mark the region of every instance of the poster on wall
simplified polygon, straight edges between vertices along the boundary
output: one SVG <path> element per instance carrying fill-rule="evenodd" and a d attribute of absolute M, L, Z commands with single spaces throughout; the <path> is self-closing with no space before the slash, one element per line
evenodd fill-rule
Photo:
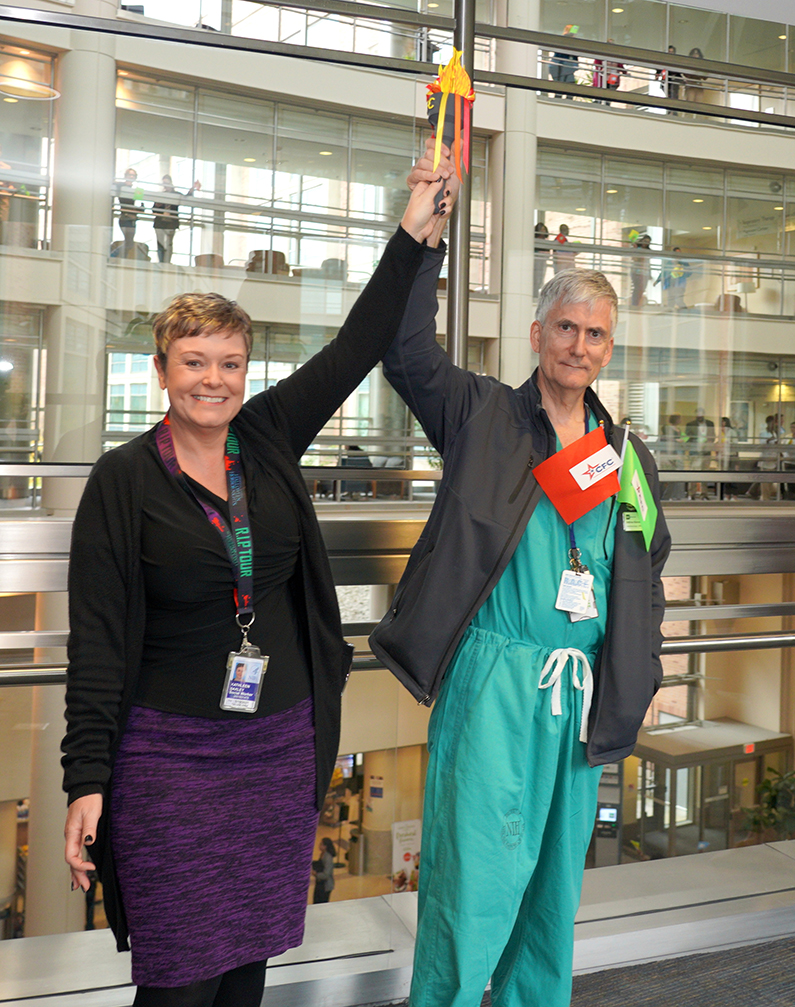
<path fill-rule="evenodd" d="M 418 819 L 392 823 L 392 892 L 417 891 L 420 859 L 422 820 Z"/>
<path fill-rule="evenodd" d="M 369 799 L 382 799 L 384 795 L 384 781 L 382 776 L 370 776 L 369 795 Z"/>

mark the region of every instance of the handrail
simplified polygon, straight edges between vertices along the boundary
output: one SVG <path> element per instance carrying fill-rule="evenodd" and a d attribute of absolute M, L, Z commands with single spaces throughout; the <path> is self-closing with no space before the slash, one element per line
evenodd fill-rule
<path fill-rule="evenodd" d="M 367 481 L 419 481 L 436 482 L 442 479 L 442 469 L 394 469 L 386 467 L 361 468 L 333 466 L 300 466 L 300 472 L 304 478 Z M 726 469 L 659 469 L 660 483 L 680 482 L 747 483 L 765 482 L 795 483 L 795 470 L 748 470 L 738 471 Z M 49 463 L 37 462 L 15 463 L 0 461 L 0 476 L 68 478 L 88 478 L 93 468 L 93 463 Z M 719 455 L 722 445 L 716 444 L 707 447 Z M 762 448 L 766 445 L 751 445 L 750 451 L 753 447 Z M 661 451 L 667 451 L 663 445 L 658 446 Z M 652 451 L 659 445 L 652 442 Z"/>
<path fill-rule="evenodd" d="M 701 636 L 674 638 L 663 641 L 661 654 L 713 653 L 717 652 L 795 647 L 795 633 L 782 632 L 762 634 L 744 634 L 721 636 Z M 61 684 L 66 682 L 66 667 L 62 665 L 38 665 L 21 663 L 16 665 L 0 668 L 0 687 Z M 362 652 L 354 657 L 352 671 L 359 671 L 383 668 L 383 663 L 369 653 Z"/>

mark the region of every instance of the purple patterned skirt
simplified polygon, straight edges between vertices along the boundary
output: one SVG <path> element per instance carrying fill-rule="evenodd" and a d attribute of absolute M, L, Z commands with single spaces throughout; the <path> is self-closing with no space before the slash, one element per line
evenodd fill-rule
<path fill-rule="evenodd" d="M 219 720 L 168 713 L 136 706 L 132 709 L 114 767 L 111 806 L 111 839 L 132 946 L 132 980 L 137 986 L 176 987 L 212 977 L 239 966 L 275 956 L 301 943 L 318 815 L 315 805 L 315 759 L 312 699 L 308 699 L 287 710 L 252 720 Z"/>

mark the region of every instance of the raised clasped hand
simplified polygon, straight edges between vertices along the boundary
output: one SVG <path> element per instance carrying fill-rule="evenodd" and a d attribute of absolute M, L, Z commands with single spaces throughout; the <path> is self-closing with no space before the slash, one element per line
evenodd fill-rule
<path fill-rule="evenodd" d="M 415 164 L 406 181 L 412 192 L 402 223 L 403 227 L 419 241 L 426 240 L 431 247 L 438 245 L 458 195 L 460 184 L 452 161 L 449 148 L 442 144 L 440 163 L 433 172 L 433 154 L 435 140 L 427 139 L 425 153 Z M 444 196 L 437 212 L 434 202 L 439 189 L 444 189 Z"/>

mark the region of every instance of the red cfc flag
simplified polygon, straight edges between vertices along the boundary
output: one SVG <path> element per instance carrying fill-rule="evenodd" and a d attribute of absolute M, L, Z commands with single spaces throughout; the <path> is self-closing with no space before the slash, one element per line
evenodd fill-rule
<path fill-rule="evenodd" d="M 538 482 L 566 524 L 571 524 L 612 495 L 619 493 L 620 485 L 618 474 L 621 464 L 619 455 L 607 442 L 603 429 L 598 427 L 535 467 L 533 471 Z"/>

